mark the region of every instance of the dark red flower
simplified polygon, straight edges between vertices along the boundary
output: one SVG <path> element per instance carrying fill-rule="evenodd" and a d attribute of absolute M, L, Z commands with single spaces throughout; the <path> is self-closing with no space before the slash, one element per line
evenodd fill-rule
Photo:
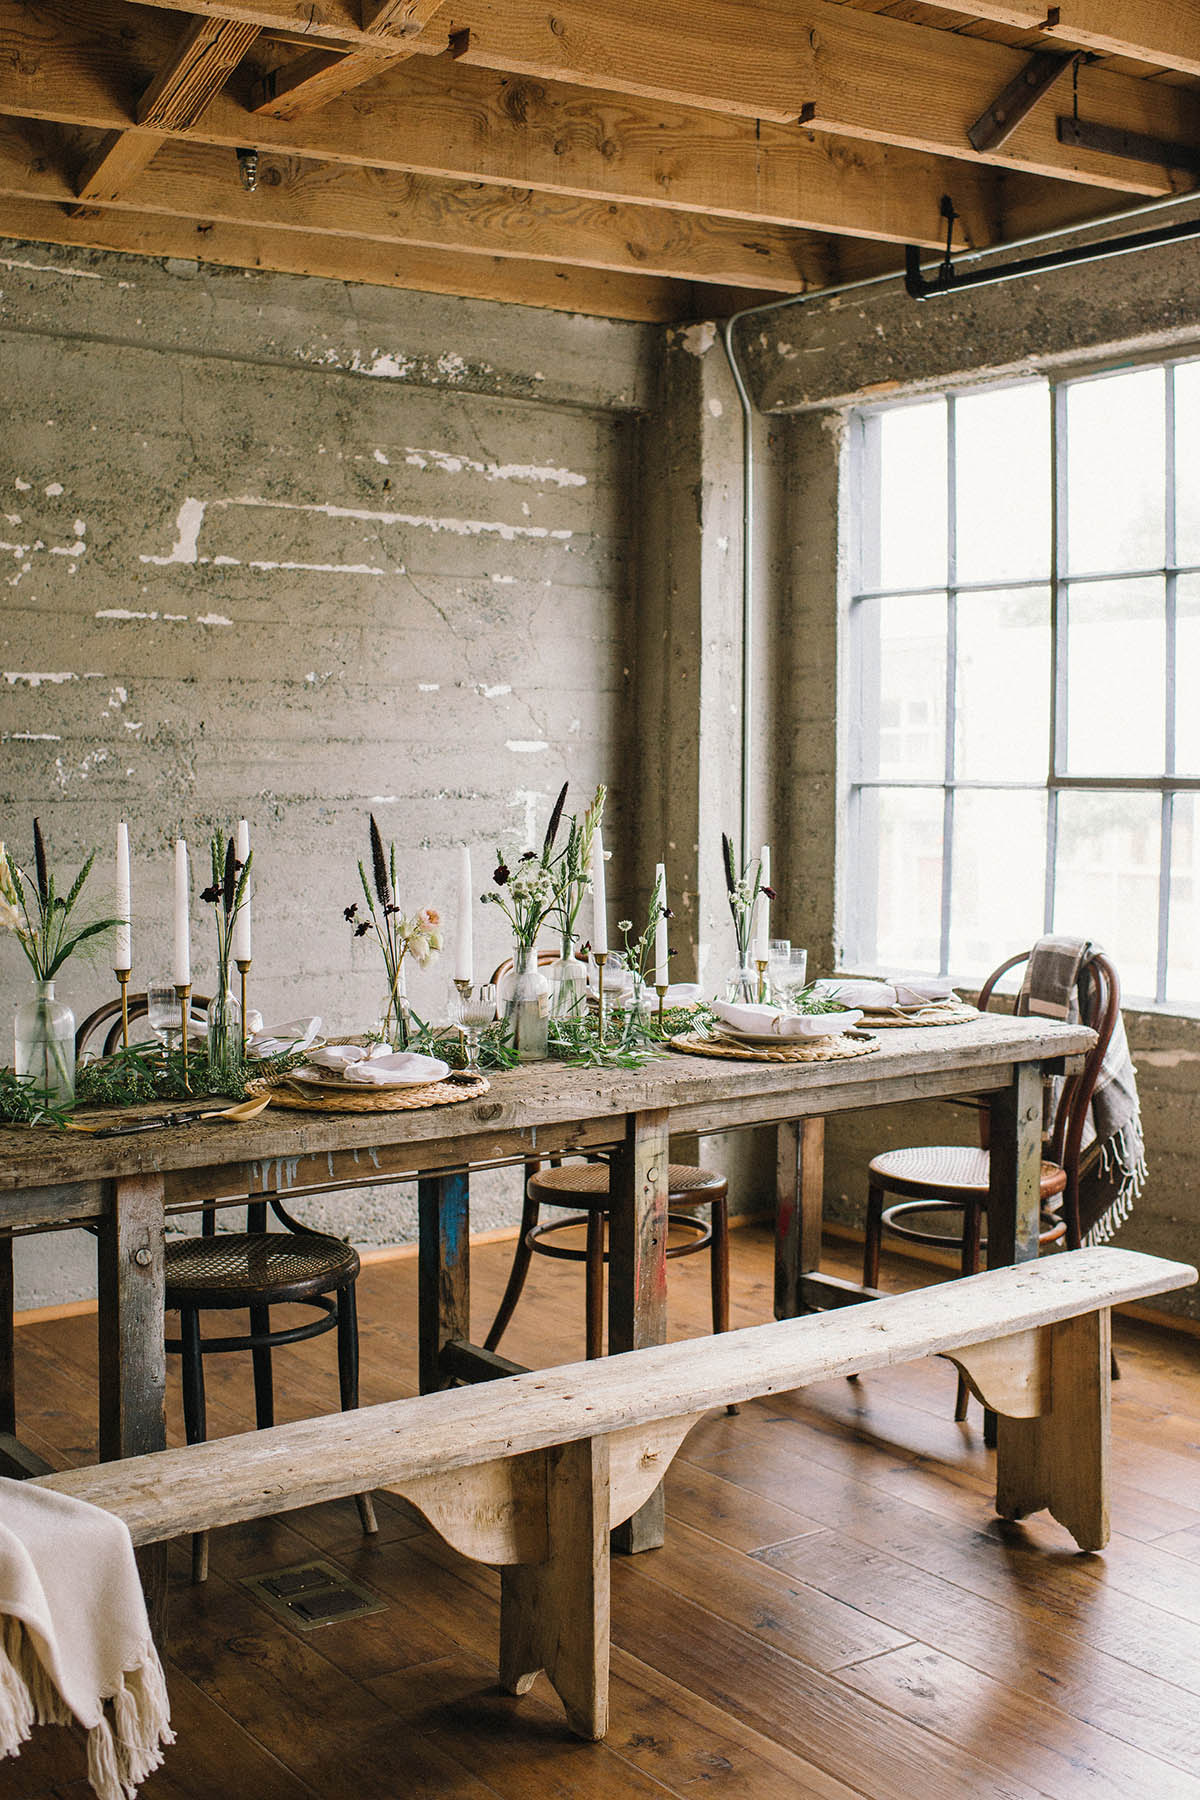
<path fill-rule="evenodd" d="M 358 906 L 356 902 L 344 909 L 344 919 L 348 922 L 354 922 L 358 911 Z"/>
<path fill-rule="evenodd" d="M 360 922 L 356 925 L 354 934 L 356 938 L 368 934 L 372 928 L 370 922 L 365 920 Z"/>
<path fill-rule="evenodd" d="M 493 872 L 493 881 L 498 886 L 506 885 L 510 877 L 510 872 L 507 866 L 501 862 Z"/>
<path fill-rule="evenodd" d="M 221 897 L 221 889 L 215 884 L 209 886 L 202 890 L 200 898 L 203 902 L 211 904 L 216 904 Z"/>
<path fill-rule="evenodd" d="M 771 900 L 776 899 L 776 891 L 773 887 L 763 884 L 760 889 L 761 893 Z"/>

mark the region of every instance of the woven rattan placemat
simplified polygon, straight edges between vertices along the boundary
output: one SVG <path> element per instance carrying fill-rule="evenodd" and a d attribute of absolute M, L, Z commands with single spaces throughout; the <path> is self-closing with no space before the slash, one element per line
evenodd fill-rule
<path fill-rule="evenodd" d="M 270 1105 L 306 1111 L 363 1113 L 419 1109 L 452 1104 L 474 1099 L 488 1092 L 491 1084 L 481 1075 L 468 1081 L 456 1079 L 398 1089 L 347 1088 L 345 1092 L 305 1091 L 304 1085 L 291 1082 L 285 1076 L 279 1081 L 255 1080 L 247 1083 L 247 1095 L 270 1093 Z"/>
<path fill-rule="evenodd" d="M 956 999 L 951 1002 L 935 1002 L 918 1011 L 908 1013 L 892 1012 L 873 1012 L 864 1008 L 862 1022 L 864 1027 L 871 1030 L 893 1028 L 928 1027 L 950 1026 L 969 1022 L 981 1016 L 975 1007 Z"/>
<path fill-rule="evenodd" d="M 876 1051 L 881 1047 L 874 1042 L 840 1036 L 812 1040 L 808 1043 L 782 1044 L 777 1048 L 770 1046 L 742 1046 L 696 1033 L 684 1033 L 669 1039 L 671 1048 L 688 1053 L 721 1058 L 783 1063 L 815 1063 L 856 1058 Z"/>

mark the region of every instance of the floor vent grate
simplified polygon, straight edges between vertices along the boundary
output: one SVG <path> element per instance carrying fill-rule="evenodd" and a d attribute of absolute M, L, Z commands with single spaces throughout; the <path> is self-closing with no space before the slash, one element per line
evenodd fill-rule
<path fill-rule="evenodd" d="M 305 1631 L 336 1622 L 386 1610 L 386 1604 L 378 1595 L 348 1579 L 343 1571 L 330 1562 L 315 1560 L 242 1579 L 242 1585 L 250 1589 L 270 1610 L 296 1628 Z"/>

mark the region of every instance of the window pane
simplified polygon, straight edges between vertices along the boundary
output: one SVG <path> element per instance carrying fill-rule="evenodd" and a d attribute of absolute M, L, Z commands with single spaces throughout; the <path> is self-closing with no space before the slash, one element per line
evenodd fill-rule
<path fill-rule="evenodd" d="M 1044 780 L 1048 762 L 1051 674 L 1049 589 L 1024 589 L 1014 592 L 975 592 L 959 596 L 957 611 L 956 773 L 962 779 Z"/>
<path fill-rule="evenodd" d="M 1182 565 L 1200 564 L 1200 361 L 1175 366 L 1176 486 L 1176 517 L 1177 561 Z"/>
<path fill-rule="evenodd" d="M 1162 368 L 1153 368 L 1070 384 L 1067 390 L 1067 563 L 1070 573 L 1159 567 L 1164 561 L 1165 473 L 1164 432 L 1165 382 Z"/>
<path fill-rule="evenodd" d="M 939 965 L 943 821 L 943 800 L 940 791 L 871 789 L 860 795 L 860 841 L 862 849 L 857 875 L 858 891 L 850 900 L 859 928 L 854 957 L 862 967 L 937 970 Z"/>
<path fill-rule="evenodd" d="M 862 734 L 862 771 L 865 776 L 942 779 L 945 768 L 946 599 L 941 596 L 921 596 L 860 602 L 858 609 L 862 676 L 859 726 Z"/>
<path fill-rule="evenodd" d="M 1200 775 L 1200 576 L 1181 576 L 1177 581 L 1176 609 L 1176 771 L 1190 775 Z"/>
<path fill-rule="evenodd" d="M 1170 917 L 1166 1000 L 1179 1003 L 1200 1004 L 1200 912 L 1197 902 L 1200 891 L 1200 834 L 1197 830 L 1196 797 L 1190 793 L 1178 793 L 1174 796 L 1170 896 Z"/>
<path fill-rule="evenodd" d="M 879 555 L 877 576 L 870 585 L 893 588 L 928 586 L 944 583 L 947 576 L 947 543 L 946 402 L 942 399 L 878 414 L 879 498 Z"/>
<path fill-rule="evenodd" d="M 1165 673 L 1164 583 L 1160 580 L 1071 584 L 1068 593 L 1068 718 L 1067 773 L 1129 775 L 1162 772 L 1164 763 Z"/>
<path fill-rule="evenodd" d="M 955 407 L 957 580 L 967 582 L 1045 577 L 1049 574 L 1051 555 L 1050 403 L 1048 387 L 1040 381 L 959 398 Z"/>
<path fill-rule="evenodd" d="M 1114 960 L 1126 996 L 1154 997 L 1156 982 L 1158 896 L 1161 820 L 1161 804 L 1157 794 L 1064 792 L 1059 795 L 1054 931 L 1089 938 L 1105 949 Z"/>
<path fill-rule="evenodd" d="M 982 977 L 1007 957 L 1041 936 L 1044 901 L 1046 792 L 996 792 L 965 790 L 955 796 L 953 831 L 952 916 L 949 963 L 955 978 Z"/>

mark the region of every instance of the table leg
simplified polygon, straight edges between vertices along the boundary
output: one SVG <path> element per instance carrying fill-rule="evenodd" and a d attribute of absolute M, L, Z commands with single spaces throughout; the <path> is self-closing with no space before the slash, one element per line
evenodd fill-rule
<path fill-rule="evenodd" d="M 791 1318 L 809 1310 L 802 1297 L 803 1276 L 820 1267 L 823 1202 L 824 1122 L 821 1116 L 781 1122 L 777 1129 L 777 1186 L 774 1311 L 776 1319 Z"/>
<path fill-rule="evenodd" d="M 101 1460 L 113 1460 L 165 1448 L 164 1249 L 164 1182 L 160 1174 L 119 1179 L 112 1184 L 111 1203 L 100 1223 L 98 1237 L 98 1320 Z M 167 1547 L 164 1543 L 137 1552 L 153 1633 L 161 1649 L 165 1646 Z"/>
<path fill-rule="evenodd" d="M 987 1264 L 991 1269 L 1037 1258 L 1040 1219 L 1040 1178 L 1042 1147 L 1042 1075 L 1037 1063 L 1018 1064 L 1011 1084 L 990 1098 L 990 1176 L 987 1231 Z"/>
<path fill-rule="evenodd" d="M 609 1293 L 608 1301 L 610 1355 L 666 1342 L 666 1261 L 669 1148 L 669 1113 L 663 1108 L 628 1115 L 625 1137 L 612 1156 L 610 1167 Z M 661 1488 L 612 1535 L 616 1548 L 631 1553 L 660 1546 L 664 1540 L 664 1502 Z"/>
<path fill-rule="evenodd" d="M 419 1214 L 419 1381 L 422 1394 L 450 1386 L 453 1378 L 441 1366 L 442 1347 L 452 1339 L 470 1340 L 469 1252 L 469 1177 L 465 1172 L 420 1179 L 418 1186 Z"/>
<path fill-rule="evenodd" d="M 15 1293 L 13 1253 L 13 1241 L 10 1236 L 0 1237 L 0 1435 L 14 1435 L 16 1428 L 14 1319 Z"/>

